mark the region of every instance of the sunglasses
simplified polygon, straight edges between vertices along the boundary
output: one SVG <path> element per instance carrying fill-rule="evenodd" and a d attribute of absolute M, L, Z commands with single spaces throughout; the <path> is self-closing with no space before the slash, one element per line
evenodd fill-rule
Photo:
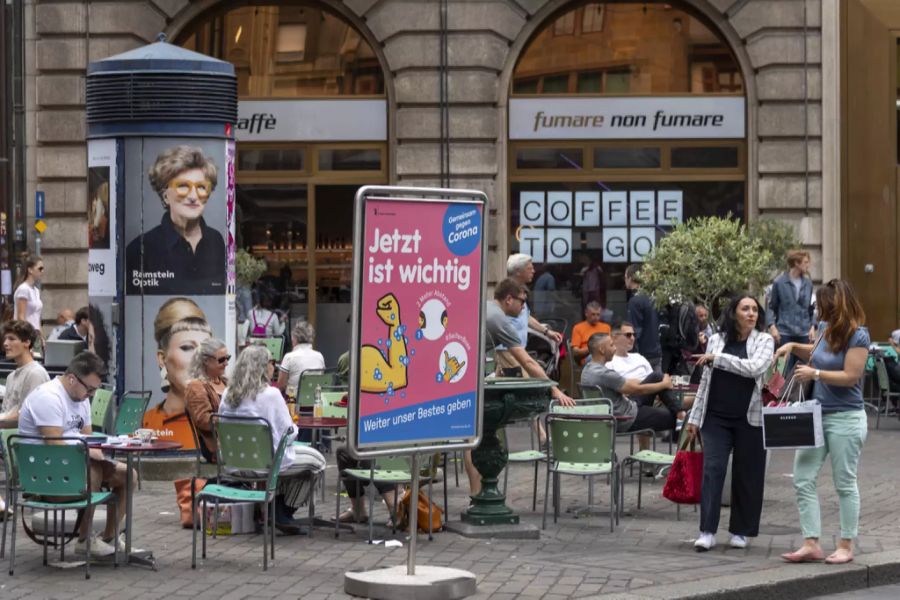
<path fill-rule="evenodd" d="M 523 298 L 524 297 L 518 297 L 518 296 L 514 298 L 519 301 L 523 304 L 527 303 L 528 298 L 527 296 Z"/>
<path fill-rule="evenodd" d="M 168 190 L 173 190 L 179 198 L 187 198 L 192 191 L 194 191 L 198 199 L 204 200 L 208 199 L 212 189 L 212 183 L 206 180 L 197 182 L 181 179 L 173 179 L 168 185 Z"/>
<path fill-rule="evenodd" d="M 231 355 L 227 355 L 222 357 L 216 358 L 216 360 L 220 365 L 223 364 L 227 363 L 232 357 Z"/>
<path fill-rule="evenodd" d="M 70 374 L 85 388 L 88 397 L 93 396 L 95 392 L 99 389 L 98 387 L 90 386 L 84 382 L 81 378 L 73 373 Z"/>
<path fill-rule="evenodd" d="M 633 338 L 635 337 L 635 333 L 634 332 L 624 333 L 621 332 L 616 335 L 623 336 L 629 338 Z"/>

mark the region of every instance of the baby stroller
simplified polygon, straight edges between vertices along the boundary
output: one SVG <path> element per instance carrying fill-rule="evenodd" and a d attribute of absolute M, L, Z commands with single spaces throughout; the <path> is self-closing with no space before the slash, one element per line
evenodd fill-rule
<path fill-rule="evenodd" d="M 549 378 L 559 381 L 560 375 L 559 365 L 560 359 L 560 343 L 553 338 L 540 331 L 529 328 L 526 350 L 531 357 L 542 367 Z M 549 325 L 553 328 L 553 323 Z"/>

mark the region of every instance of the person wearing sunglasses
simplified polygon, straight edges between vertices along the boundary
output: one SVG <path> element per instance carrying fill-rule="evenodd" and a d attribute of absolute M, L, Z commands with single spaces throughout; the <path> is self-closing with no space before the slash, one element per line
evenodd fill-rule
<path fill-rule="evenodd" d="M 203 457 L 209 462 L 215 462 L 217 447 L 211 424 L 211 415 L 218 412 L 222 396 L 228 384 L 228 379 L 225 374 L 232 356 L 228 352 L 225 342 L 220 339 L 210 337 L 200 342 L 192 357 L 189 372 L 190 379 L 186 387 L 185 394 L 186 413 L 198 435 L 199 449 Z"/>
<path fill-rule="evenodd" d="M 41 314 L 43 305 L 39 288 L 44 271 L 44 264 L 41 257 L 33 254 L 24 258 L 17 283 L 15 287 L 14 298 L 15 307 L 13 319 L 25 321 L 32 325 L 38 333 L 38 341 L 41 348 L 32 348 L 36 350 L 43 348 L 43 336 L 41 332 Z"/>
<path fill-rule="evenodd" d="M 64 374 L 37 387 L 26 397 L 19 414 L 18 433 L 23 436 L 46 437 L 73 437 L 92 434 L 90 399 L 99 388 L 105 373 L 105 365 L 102 359 L 92 352 L 84 351 L 75 356 L 69 364 Z M 121 523 L 126 516 L 126 493 L 127 470 L 124 464 L 105 457 L 100 449 L 89 449 L 90 481 L 93 490 L 110 489 L 116 497 L 116 511 L 108 511 L 104 531 L 91 539 L 90 552 L 91 557 L 111 556 L 118 544 L 120 552 L 124 550 L 125 534 L 121 533 L 118 539 L 114 539 L 115 521 L 111 516 L 115 515 Z M 75 554 L 85 555 L 87 547 L 87 535 L 93 535 L 89 529 L 91 519 L 83 518 L 75 548 Z M 132 485 L 136 485 L 136 477 L 133 476 Z M 50 442 L 60 444 L 65 441 Z"/>
<path fill-rule="evenodd" d="M 131 240 L 126 249 L 127 280 L 127 292 L 154 294 L 212 294 L 224 291 L 225 277 L 225 243 L 221 233 L 206 224 L 203 215 L 216 187 L 218 171 L 215 163 L 199 147 L 180 145 L 162 151 L 149 171 L 149 183 L 160 198 L 164 212 L 159 225 Z"/>

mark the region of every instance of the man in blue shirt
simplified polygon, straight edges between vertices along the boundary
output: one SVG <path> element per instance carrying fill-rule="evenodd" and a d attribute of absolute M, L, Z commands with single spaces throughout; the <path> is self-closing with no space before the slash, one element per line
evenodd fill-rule
<path fill-rule="evenodd" d="M 795 342 L 805 345 L 815 338 L 813 323 L 814 306 L 812 301 L 813 287 L 809 274 L 810 256 L 808 252 L 801 250 L 791 250 L 787 256 L 787 270 L 774 280 L 769 296 L 766 315 L 769 333 L 773 336 L 777 348 L 789 342 Z M 785 367 L 785 375 L 790 373 L 796 361 L 793 355 L 789 355 Z"/>

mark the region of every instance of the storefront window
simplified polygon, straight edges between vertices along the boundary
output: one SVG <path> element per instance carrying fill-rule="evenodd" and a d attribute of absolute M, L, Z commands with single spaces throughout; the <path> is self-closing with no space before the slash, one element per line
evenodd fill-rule
<path fill-rule="evenodd" d="M 570 326 L 583 319 L 583 306 L 595 299 L 622 319 L 626 313 L 627 296 L 623 274 L 628 264 L 641 263 L 673 225 L 695 217 L 731 215 L 746 219 L 746 106 L 741 71 L 731 49 L 699 14 L 682 2 L 575 2 L 542 25 L 526 46 L 513 72 L 509 105 L 509 251 L 532 255 L 536 269 L 532 308 L 536 316 L 564 318 Z"/>
<path fill-rule="evenodd" d="M 536 257 L 536 277 L 545 276 L 541 291 L 535 291 L 533 311 L 538 316 L 565 318 L 570 325 L 581 320 L 584 303 L 596 299 L 620 316 L 624 315 L 627 300 L 623 276 L 628 264 L 642 260 L 638 254 L 648 252 L 671 228 L 670 217 L 679 221 L 701 216 L 743 216 L 745 209 L 745 183 L 741 181 L 685 182 L 681 181 L 561 182 L 512 183 L 509 242 L 510 252 L 523 252 Z M 601 269 L 600 285 L 594 289 L 585 289 L 582 283 L 584 272 L 591 267 Z M 552 286 L 546 285 L 546 278 L 552 278 Z"/>
<path fill-rule="evenodd" d="M 289 312 L 292 323 L 301 318 L 310 320 L 320 333 L 315 343 L 331 367 L 348 347 L 354 196 L 360 185 L 387 183 L 387 119 L 383 70 L 373 49 L 350 23 L 316 5 L 285 1 L 256 4 L 252 2 L 226 3 L 235 8 L 214 10 L 180 34 L 179 43 L 185 47 L 233 63 L 238 80 L 239 114 L 236 126 L 236 225 L 238 246 L 267 261 L 268 268 L 257 287 L 275 292 L 274 303 Z"/>
<path fill-rule="evenodd" d="M 239 96 L 244 97 L 296 98 L 301 97 L 361 95 L 384 95 L 384 75 L 374 51 L 355 29 L 338 17 L 316 7 L 286 3 L 282 5 L 246 6 L 218 13 L 180 35 L 180 44 L 186 48 L 225 60 L 235 65 Z"/>
<path fill-rule="evenodd" d="M 567 10 L 548 22 L 534 37 L 518 62 L 512 83 L 513 94 L 648 94 L 677 93 L 682 94 L 743 93 L 743 83 L 738 66 L 729 48 L 700 17 L 674 3 L 652 2 L 618 2 L 614 3 L 589 3 Z"/>

